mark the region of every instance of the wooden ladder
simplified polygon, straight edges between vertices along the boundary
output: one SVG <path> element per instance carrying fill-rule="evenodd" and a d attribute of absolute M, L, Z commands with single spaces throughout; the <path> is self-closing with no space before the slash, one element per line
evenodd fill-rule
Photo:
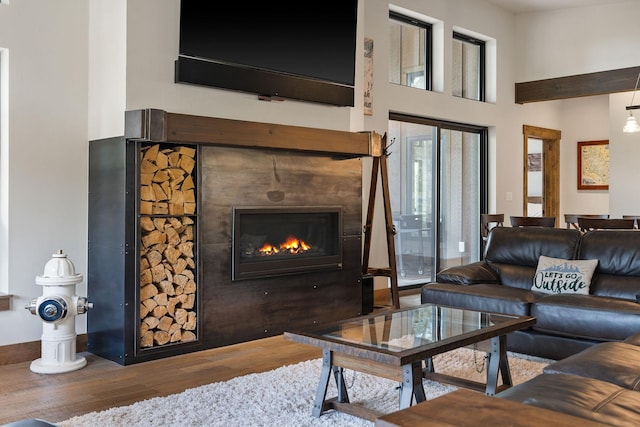
<path fill-rule="evenodd" d="M 385 134 L 382 139 L 382 144 L 384 148 L 381 156 L 373 157 L 371 181 L 366 222 L 364 226 L 365 241 L 364 244 L 362 268 L 363 275 L 380 276 L 386 277 L 390 279 L 390 288 L 392 305 L 398 310 L 400 307 L 397 276 L 397 269 L 394 238 L 396 231 L 392 218 L 388 181 L 388 173 L 387 160 L 388 154 Z M 386 231 L 386 237 L 388 261 L 389 267 L 369 267 L 369 260 L 371 247 L 372 227 L 375 208 L 375 201 L 377 190 L 379 175 L 381 183 L 384 208 Z"/>

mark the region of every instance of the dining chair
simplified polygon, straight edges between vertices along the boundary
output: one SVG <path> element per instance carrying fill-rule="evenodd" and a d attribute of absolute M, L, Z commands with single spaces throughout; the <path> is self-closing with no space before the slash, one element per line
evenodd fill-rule
<path fill-rule="evenodd" d="M 578 223 L 581 231 L 585 232 L 598 229 L 633 229 L 637 220 L 630 218 L 596 218 L 578 217 Z"/>
<path fill-rule="evenodd" d="M 549 227 L 555 227 L 555 217 L 551 216 L 534 217 L 530 216 L 510 216 L 510 222 L 512 227 L 536 226 Z"/>
<path fill-rule="evenodd" d="M 622 218 L 625 219 L 634 219 L 635 221 L 634 228 L 639 228 L 640 215 L 622 215 Z"/>
<path fill-rule="evenodd" d="M 504 214 L 481 214 L 481 237 L 483 242 L 486 242 L 490 231 L 496 227 L 502 227 L 504 223 Z"/>
<path fill-rule="evenodd" d="M 581 230 L 578 224 L 578 217 L 595 218 L 602 218 L 604 219 L 609 218 L 609 214 L 564 214 L 567 229 L 573 228 L 577 230 Z"/>

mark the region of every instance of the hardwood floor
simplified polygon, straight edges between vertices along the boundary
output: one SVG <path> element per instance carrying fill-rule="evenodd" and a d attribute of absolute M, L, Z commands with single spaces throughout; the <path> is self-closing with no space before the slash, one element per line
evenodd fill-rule
<path fill-rule="evenodd" d="M 79 370 L 62 374 L 44 375 L 31 372 L 29 368 L 31 362 L 17 363 L 0 367 L 0 425 L 21 419 L 38 418 L 56 423 L 77 415 L 107 409 L 114 406 L 122 406 L 153 397 L 177 393 L 186 389 L 251 373 L 268 371 L 282 366 L 321 357 L 321 352 L 317 348 L 286 341 L 280 336 L 127 366 L 122 366 L 89 353 L 79 353 L 88 360 L 87 366 Z M 414 291 L 401 292 L 400 299 L 402 307 L 420 304 L 419 295 Z"/>

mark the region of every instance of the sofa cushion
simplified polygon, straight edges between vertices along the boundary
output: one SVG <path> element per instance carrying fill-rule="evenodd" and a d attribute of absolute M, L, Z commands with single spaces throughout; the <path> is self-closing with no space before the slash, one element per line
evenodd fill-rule
<path fill-rule="evenodd" d="M 542 374 L 530 380 L 500 392 L 496 396 L 514 401 L 560 412 L 609 424 L 614 421 L 615 425 L 626 426 L 640 426 L 640 392 L 627 389 L 614 384 L 595 379 L 560 373 L 561 374 Z"/>
<path fill-rule="evenodd" d="M 548 257 L 541 254 L 532 285 L 532 290 L 548 294 L 567 293 L 584 294 L 588 296 L 591 280 L 598 263 L 598 259 L 590 260 L 571 260 Z"/>
<path fill-rule="evenodd" d="M 582 234 L 577 230 L 561 229 L 545 227 L 499 227 L 493 229 L 488 238 L 484 259 L 497 273 L 503 285 L 525 289 L 530 289 L 540 255 L 558 258 L 575 259 L 577 255 Z"/>
<path fill-rule="evenodd" d="M 622 342 L 606 342 L 591 347 L 578 353 L 544 367 L 544 373 L 553 374 L 562 373 L 587 377 L 609 382 L 631 390 L 640 390 L 640 347 Z"/>
<path fill-rule="evenodd" d="M 462 308 L 486 312 L 496 312 L 517 315 L 529 315 L 531 304 L 543 295 L 527 290 L 492 284 L 479 284 L 466 286 L 446 283 L 430 283 L 422 287 L 421 294 L 421 302 Z"/>
<path fill-rule="evenodd" d="M 440 271 L 436 276 L 436 281 L 440 283 L 451 283 L 465 285 L 469 285 L 481 283 L 488 283 L 497 284 L 499 280 L 494 270 L 489 265 L 482 261 L 458 266 L 453 266 Z"/>
<path fill-rule="evenodd" d="M 531 315 L 538 319 L 534 329 L 541 332 L 602 341 L 620 341 L 640 331 L 640 304 L 626 300 L 588 295 L 561 294 L 545 295 L 537 300 L 531 308 Z"/>
<path fill-rule="evenodd" d="M 591 293 L 595 295 L 635 300 L 640 290 L 640 233 L 633 230 L 595 230 L 587 233 L 583 236 L 579 255 L 579 259 L 598 259 L 599 263 L 591 285 Z"/>

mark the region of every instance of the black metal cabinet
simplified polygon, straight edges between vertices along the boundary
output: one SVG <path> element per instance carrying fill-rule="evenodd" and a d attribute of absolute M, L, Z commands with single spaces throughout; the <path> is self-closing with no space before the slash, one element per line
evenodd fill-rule
<path fill-rule="evenodd" d="M 94 306 L 87 314 L 87 347 L 90 352 L 124 365 L 194 351 L 202 347 L 197 328 L 193 332 L 196 338 L 187 342 L 169 342 L 163 345 L 155 345 L 148 348 L 141 346 L 144 319 L 141 313 L 141 258 L 143 229 L 141 231 L 141 174 L 142 148 L 151 144 L 117 137 L 92 141 L 89 144 L 88 269 L 87 281 L 89 294 Z M 155 218 L 171 218 L 178 215 L 150 214 Z M 198 219 L 194 212 L 192 216 L 195 226 Z M 197 313 L 197 305 L 192 309 Z"/>

